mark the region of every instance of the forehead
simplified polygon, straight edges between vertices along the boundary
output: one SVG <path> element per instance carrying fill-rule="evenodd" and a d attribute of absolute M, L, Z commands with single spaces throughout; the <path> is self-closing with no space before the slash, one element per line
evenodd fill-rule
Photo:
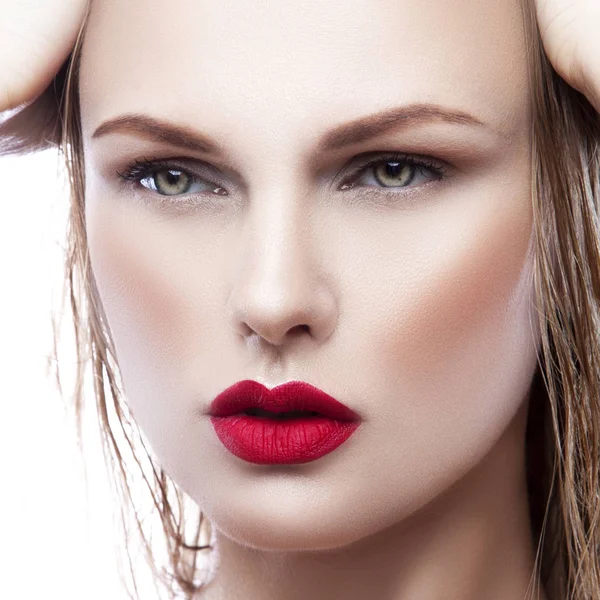
<path fill-rule="evenodd" d="M 465 111 L 506 133 L 522 125 L 526 97 L 526 59 L 520 0 L 318 0 L 287 1 L 257 0 L 105 0 L 93 3 L 82 54 L 80 86 L 84 135 L 104 120 L 130 111 L 162 116 L 207 130 L 223 139 L 238 139 L 251 131 L 254 141 L 272 142 L 279 131 L 280 143 L 325 130 L 325 126 L 409 102 L 434 102 Z"/>

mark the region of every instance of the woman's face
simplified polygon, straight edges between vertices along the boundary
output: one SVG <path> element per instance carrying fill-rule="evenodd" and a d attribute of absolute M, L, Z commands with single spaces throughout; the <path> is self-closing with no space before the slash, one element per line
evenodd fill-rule
<path fill-rule="evenodd" d="M 232 0 L 108 1 L 94 4 L 82 57 L 80 86 L 86 172 L 85 210 L 92 269 L 115 344 L 128 403 L 163 467 L 223 532 L 251 546 L 284 549 L 329 548 L 348 544 L 404 519 L 467 475 L 497 445 L 524 403 L 535 367 L 537 334 L 532 333 L 531 229 L 529 111 L 524 40 L 518 0 L 403 0 L 253 1 L 251 10 Z M 233 383 L 253 378 L 269 388 L 293 379 L 310 383 L 347 405 L 363 418 L 360 427 L 343 445 L 315 461 L 292 465 L 258 465 L 233 456 L 220 442 L 206 413 L 213 398 Z M 93 135 L 102 124 L 125 115 L 141 115 L 181 129 L 175 136 L 125 122 Z M 120 179 L 135 160 L 168 159 L 174 165 L 131 181 Z M 430 164 L 419 168 L 403 162 L 405 154 Z"/>

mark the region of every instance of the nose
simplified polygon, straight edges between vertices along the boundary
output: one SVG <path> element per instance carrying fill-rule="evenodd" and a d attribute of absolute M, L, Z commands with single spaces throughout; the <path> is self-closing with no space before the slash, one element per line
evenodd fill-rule
<path fill-rule="evenodd" d="M 268 345 L 280 347 L 299 335 L 308 335 L 320 342 L 328 338 L 334 330 L 337 316 L 337 304 L 333 289 L 331 276 L 326 273 L 326 254 L 321 240 L 322 234 L 317 234 L 311 224 L 310 215 L 294 217 L 302 211 L 282 205 L 278 207 L 276 198 L 264 199 L 263 209 L 254 212 L 252 220 L 246 223 L 236 249 L 236 272 L 227 306 L 236 331 L 248 337 L 257 337 Z"/>

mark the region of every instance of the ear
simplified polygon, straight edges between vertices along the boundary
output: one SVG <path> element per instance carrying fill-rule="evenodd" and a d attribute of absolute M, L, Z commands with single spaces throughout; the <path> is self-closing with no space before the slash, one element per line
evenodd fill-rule
<path fill-rule="evenodd" d="M 24 154 L 59 146 L 62 134 L 62 121 L 61 117 L 63 97 L 68 67 L 71 57 L 70 55 L 52 81 L 42 94 L 16 111 L 7 111 L 12 114 L 7 117 L 0 113 L 0 155 Z"/>

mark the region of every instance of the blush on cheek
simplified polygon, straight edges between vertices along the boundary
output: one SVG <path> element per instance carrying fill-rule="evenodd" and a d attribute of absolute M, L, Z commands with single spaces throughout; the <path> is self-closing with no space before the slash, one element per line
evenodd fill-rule
<path fill-rule="evenodd" d="M 181 288 L 181 279 L 174 268 L 173 259 L 165 250 L 168 244 L 157 244 L 157 235 L 152 226 L 140 222 L 140 218 L 121 211 L 116 212 L 108 208 L 96 209 L 92 219 L 88 221 L 88 236 L 92 266 L 101 299 L 114 340 L 125 384 L 134 385 L 134 381 L 152 382 L 156 385 L 164 384 L 168 367 L 179 359 L 186 330 L 186 315 L 190 309 L 186 294 Z"/>
<path fill-rule="evenodd" d="M 393 348 L 387 347 L 385 353 L 396 361 L 396 370 L 404 382 L 406 378 L 418 386 L 424 381 L 435 379 L 441 389 L 466 389 L 468 378 L 487 377 L 494 378 L 503 367 L 508 377 L 521 357 L 531 357 L 530 327 L 532 282 L 531 278 L 532 256 L 527 252 L 530 248 L 532 221 L 526 198 L 512 198 L 512 209 L 491 210 L 477 216 L 474 211 L 460 213 L 454 223 L 447 221 L 444 235 L 435 237 L 435 257 L 428 263 L 432 268 L 419 274 L 410 291 L 417 289 L 418 293 L 400 298 L 401 307 L 397 308 L 401 320 L 400 335 L 392 336 Z"/>

